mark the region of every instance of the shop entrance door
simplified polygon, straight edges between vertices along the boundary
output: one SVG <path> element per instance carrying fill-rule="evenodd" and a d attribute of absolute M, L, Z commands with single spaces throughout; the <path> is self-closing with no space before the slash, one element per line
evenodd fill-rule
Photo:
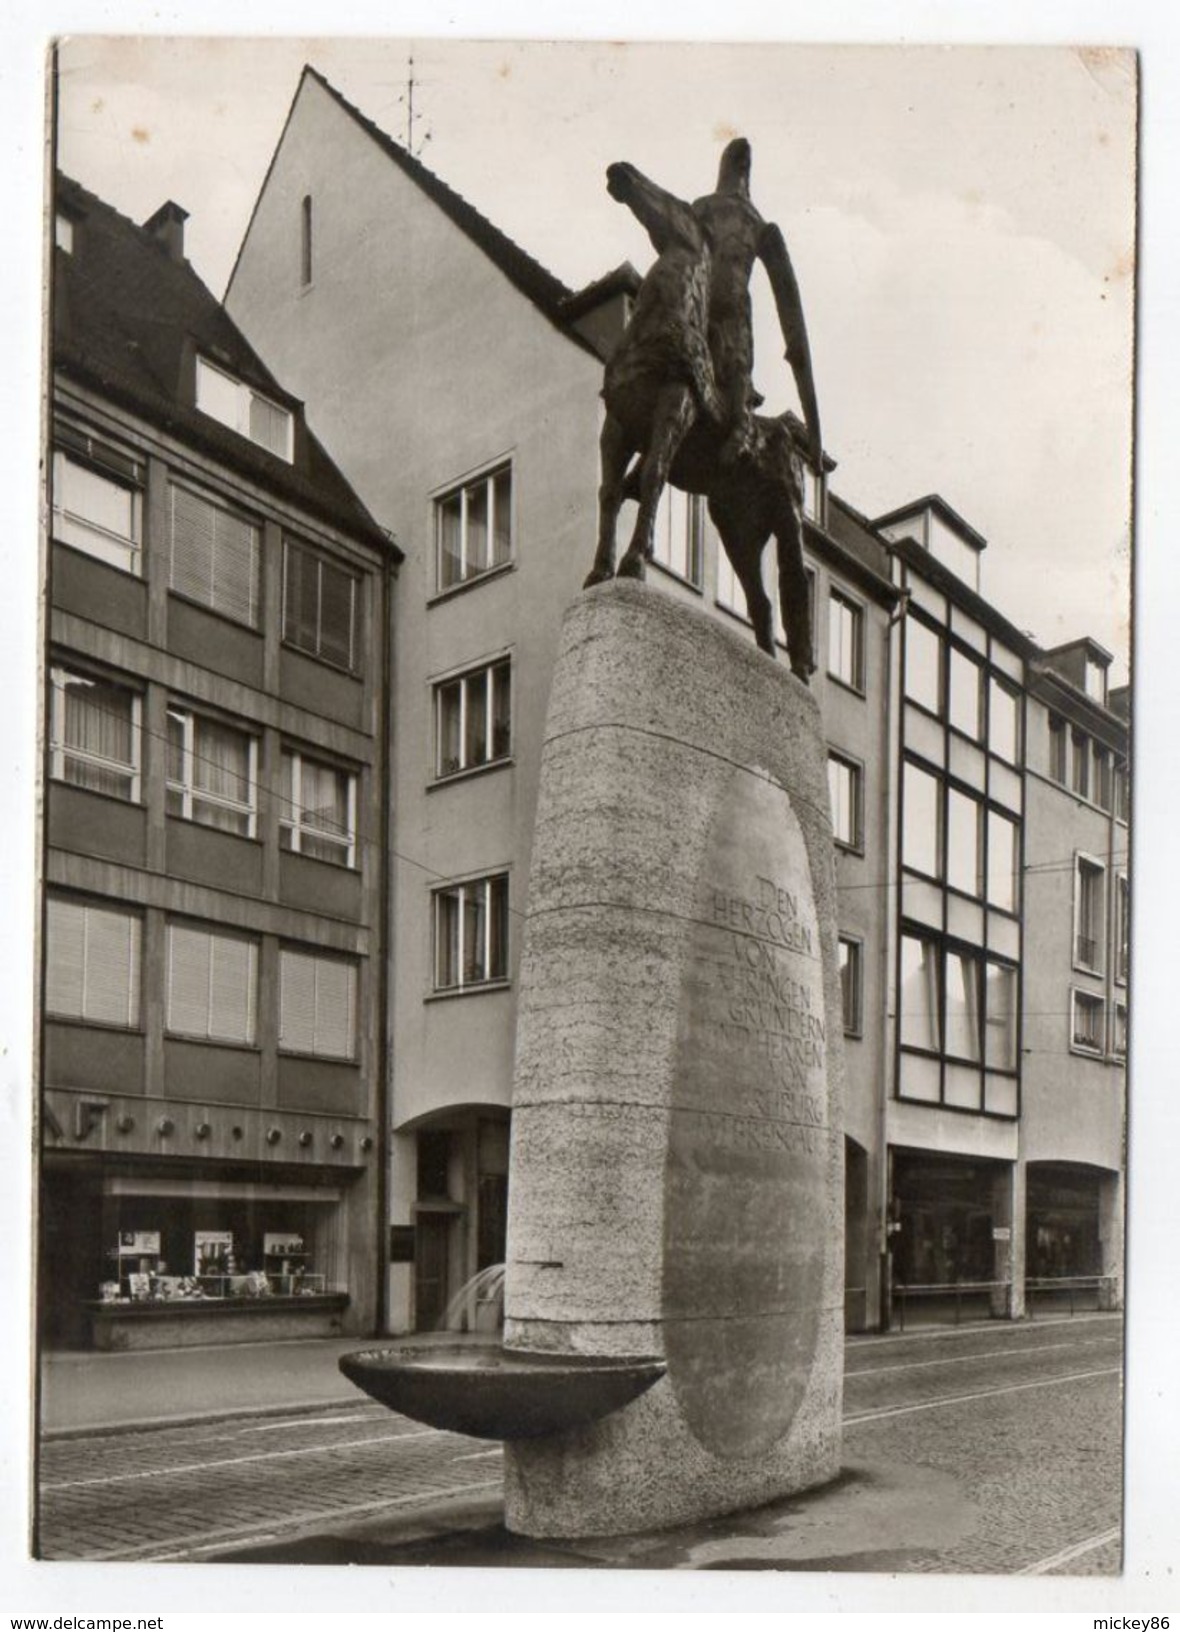
<path fill-rule="evenodd" d="M 448 1302 L 448 1253 L 451 1216 L 446 1214 L 419 1213 L 415 1222 L 415 1330 L 420 1332 L 435 1330 L 440 1324 Z"/>

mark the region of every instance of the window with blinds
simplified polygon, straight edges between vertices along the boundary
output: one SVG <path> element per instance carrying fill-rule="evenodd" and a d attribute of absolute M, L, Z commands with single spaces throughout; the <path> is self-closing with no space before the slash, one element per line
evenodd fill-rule
<path fill-rule="evenodd" d="M 357 968 L 352 962 L 282 949 L 280 953 L 280 1015 L 279 1046 L 283 1051 L 341 1060 L 355 1059 L 356 1051 Z"/>
<path fill-rule="evenodd" d="M 130 482 L 117 480 L 88 464 L 83 464 L 59 449 L 53 457 L 52 515 L 54 540 L 80 550 L 126 572 L 138 575 L 141 571 L 141 541 L 142 509 L 140 488 Z"/>
<path fill-rule="evenodd" d="M 288 539 L 284 551 L 283 636 L 284 642 L 321 660 L 353 671 L 357 666 L 357 632 L 359 580 L 355 574 L 313 551 Z"/>
<path fill-rule="evenodd" d="M 51 669 L 51 708 L 50 773 L 54 779 L 135 803 L 140 794 L 140 696 L 128 687 L 106 679 L 84 675 L 57 665 Z"/>
<path fill-rule="evenodd" d="M 293 459 L 293 417 L 289 410 L 203 358 L 198 358 L 196 374 L 196 405 L 198 409 L 263 448 L 288 462 Z"/>
<path fill-rule="evenodd" d="M 175 1035 L 203 1040 L 252 1045 L 256 1036 L 257 944 L 251 940 L 178 924 L 169 924 L 167 940 L 167 1030 Z"/>
<path fill-rule="evenodd" d="M 47 901 L 46 924 L 45 1007 L 50 1016 L 133 1029 L 140 1024 L 141 920 L 136 914 L 77 901 L 50 897 Z"/>
<path fill-rule="evenodd" d="M 259 618 L 260 529 L 243 516 L 187 488 L 174 485 L 170 488 L 170 590 L 236 621 L 256 628 Z"/>

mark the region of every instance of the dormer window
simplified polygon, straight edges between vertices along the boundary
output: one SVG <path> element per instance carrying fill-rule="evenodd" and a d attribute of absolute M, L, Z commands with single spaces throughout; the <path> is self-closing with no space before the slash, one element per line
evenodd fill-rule
<path fill-rule="evenodd" d="M 57 211 L 55 217 L 55 246 L 72 255 L 74 247 L 74 223 L 63 211 Z"/>
<path fill-rule="evenodd" d="M 1088 657 L 1085 662 L 1085 671 L 1084 688 L 1087 695 L 1099 704 L 1106 705 L 1106 683 L 1107 675 L 1106 668 Z"/>
<path fill-rule="evenodd" d="M 290 411 L 204 359 L 197 358 L 196 405 L 199 410 L 263 448 L 288 462 L 293 460 L 293 417 Z"/>

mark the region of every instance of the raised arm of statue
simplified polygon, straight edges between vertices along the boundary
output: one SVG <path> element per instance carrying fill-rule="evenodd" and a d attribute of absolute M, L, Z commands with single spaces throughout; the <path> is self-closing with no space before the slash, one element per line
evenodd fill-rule
<path fill-rule="evenodd" d="M 822 440 L 809 345 L 798 285 L 782 233 L 775 224 L 767 224 L 759 240 L 758 255 L 767 270 L 786 347 L 785 356 L 792 369 L 808 434 L 807 459 L 817 475 L 822 473 Z"/>

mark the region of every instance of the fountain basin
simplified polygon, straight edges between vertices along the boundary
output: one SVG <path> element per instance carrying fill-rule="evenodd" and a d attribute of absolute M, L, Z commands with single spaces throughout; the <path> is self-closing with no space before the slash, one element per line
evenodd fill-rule
<path fill-rule="evenodd" d="M 500 1344 L 446 1343 L 410 1340 L 391 1347 L 359 1351 L 339 1357 L 339 1368 L 352 1383 L 388 1408 L 432 1426 L 476 1437 L 498 1440 L 537 1439 L 591 1423 L 625 1406 L 652 1386 L 666 1371 L 660 1359 L 563 1355 L 504 1349 Z"/>

